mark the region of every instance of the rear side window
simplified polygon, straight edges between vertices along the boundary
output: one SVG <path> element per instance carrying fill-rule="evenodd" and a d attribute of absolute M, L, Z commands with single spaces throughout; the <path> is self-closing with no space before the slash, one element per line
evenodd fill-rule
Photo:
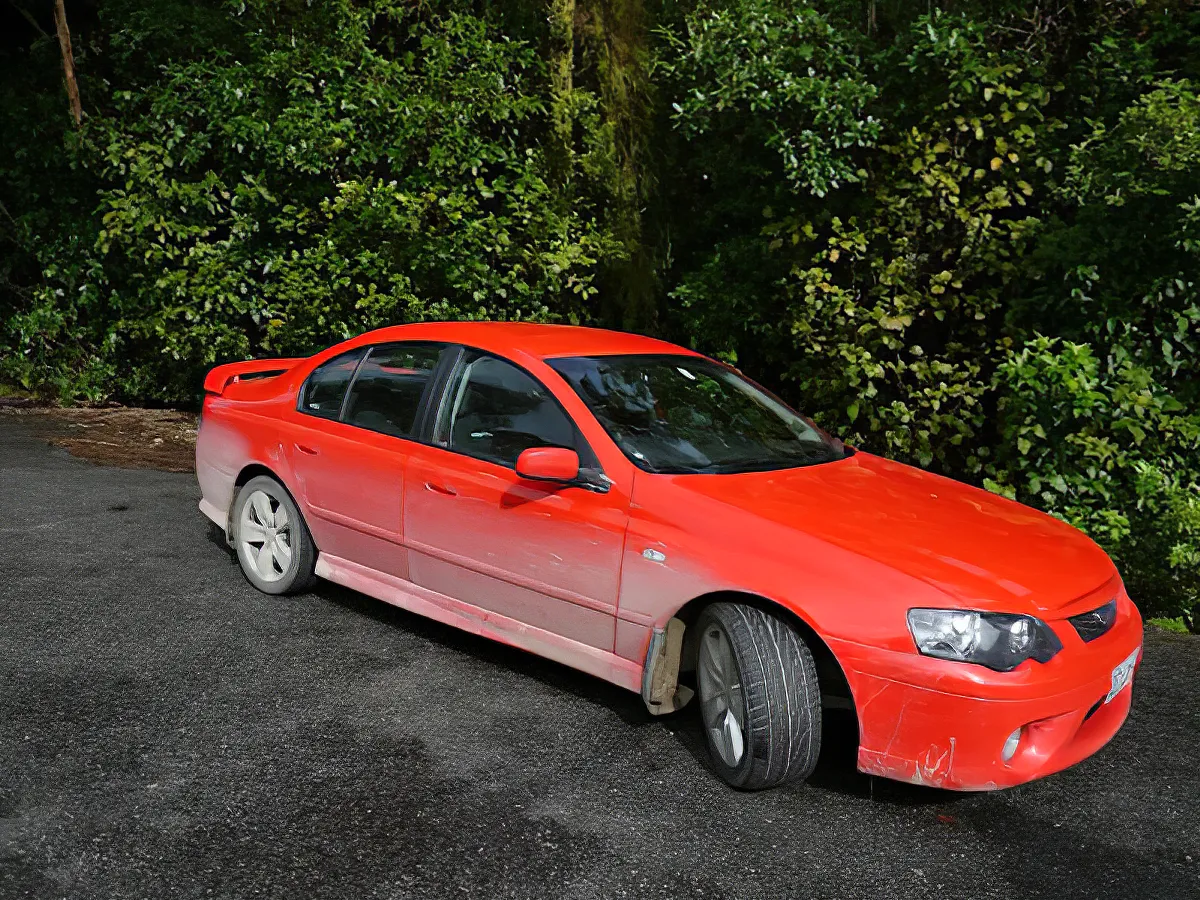
<path fill-rule="evenodd" d="M 346 390 L 364 353 L 364 349 L 359 348 L 335 357 L 315 369 L 306 382 L 298 408 L 302 412 L 328 419 L 335 419 L 339 417 Z"/>
<path fill-rule="evenodd" d="M 360 367 L 351 387 L 344 417 L 345 423 L 396 436 L 407 437 L 412 436 L 424 392 L 431 379 L 442 349 L 440 344 L 391 344 L 372 348 Z"/>

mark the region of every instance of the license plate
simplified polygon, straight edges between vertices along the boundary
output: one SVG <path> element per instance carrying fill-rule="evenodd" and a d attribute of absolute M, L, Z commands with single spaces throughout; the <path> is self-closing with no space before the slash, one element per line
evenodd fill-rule
<path fill-rule="evenodd" d="M 1111 677 L 1111 688 L 1105 699 L 1106 704 L 1111 701 L 1131 682 L 1134 672 L 1136 662 L 1140 651 L 1140 647 L 1113 669 Z"/>

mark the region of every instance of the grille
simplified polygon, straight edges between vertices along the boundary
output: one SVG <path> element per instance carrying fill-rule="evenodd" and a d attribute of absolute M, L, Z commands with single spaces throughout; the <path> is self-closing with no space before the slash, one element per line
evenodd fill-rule
<path fill-rule="evenodd" d="M 1088 642 L 1095 640 L 1112 628 L 1117 616 L 1117 604 L 1115 598 L 1104 605 L 1094 610 L 1071 617 L 1069 620 L 1083 641 Z"/>

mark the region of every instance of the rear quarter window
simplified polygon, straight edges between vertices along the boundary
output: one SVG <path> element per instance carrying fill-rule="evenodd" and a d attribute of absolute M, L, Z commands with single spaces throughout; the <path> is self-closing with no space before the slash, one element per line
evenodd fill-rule
<path fill-rule="evenodd" d="M 310 374 L 301 392 L 298 408 L 303 413 L 329 419 L 338 419 L 346 391 L 365 352 L 363 347 L 339 355 L 321 365 Z"/>

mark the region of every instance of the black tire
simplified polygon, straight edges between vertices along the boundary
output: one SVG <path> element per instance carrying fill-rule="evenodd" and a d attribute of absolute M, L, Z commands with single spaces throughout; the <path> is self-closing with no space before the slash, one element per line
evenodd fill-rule
<path fill-rule="evenodd" d="M 710 763 L 715 772 L 731 786 L 746 790 L 758 790 L 807 779 L 815 767 L 820 752 L 821 732 L 821 710 L 818 677 L 812 654 L 797 630 L 783 618 L 748 605 L 720 602 L 704 609 L 697 623 L 697 672 L 698 702 Z M 720 637 L 727 641 L 732 654 L 738 687 L 714 697 L 713 686 L 726 680 L 716 675 L 717 666 L 708 662 L 721 652 Z M 742 716 L 740 759 L 735 756 L 737 740 L 722 728 L 712 727 L 717 721 L 728 725 L 721 707 L 734 713 L 740 701 Z"/>
<path fill-rule="evenodd" d="M 276 480 L 267 476 L 256 476 L 243 485 L 235 497 L 231 519 L 231 533 L 233 546 L 243 573 L 251 584 L 264 593 L 275 595 L 299 593 L 309 588 L 315 580 L 316 549 L 306 524 L 296 504 L 286 489 Z M 267 533 L 284 535 L 284 545 L 291 552 L 286 566 L 280 565 L 277 558 L 272 559 L 272 578 L 266 578 L 258 571 L 250 554 L 250 547 L 241 533 L 247 512 L 251 518 L 249 530 L 259 524 L 261 518 L 254 509 L 247 510 L 258 493 L 266 494 L 272 502 L 272 521 L 280 509 L 286 512 L 286 524 L 277 529 L 264 529 Z"/>

